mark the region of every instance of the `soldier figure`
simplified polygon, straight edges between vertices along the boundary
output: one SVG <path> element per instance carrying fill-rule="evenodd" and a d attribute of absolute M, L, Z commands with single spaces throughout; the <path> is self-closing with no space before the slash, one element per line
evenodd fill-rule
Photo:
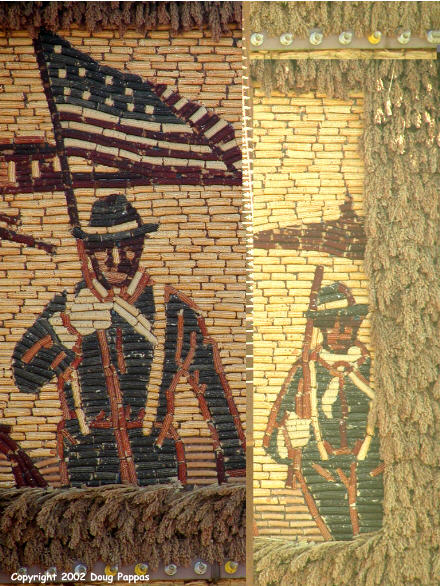
<path fill-rule="evenodd" d="M 217 346 L 209 335 L 199 310 L 192 300 L 170 286 L 159 287 L 139 265 L 146 235 L 158 229 L 158 224 L 143 224 L 139 214 L 123 195 L 112 195 L 94 202 L 88 229 L 75 228 L 84 279 L 77 286 L 74 295 L 57 294 L 16 346 L 13 357 L 13 371 L 19 391 L 36 393 L 56 375 L 63 417 L 58 426 L 58 450 L 62 485 L 97 486 L 110 483 L 147 484 L 165 483 L 178 479 L 184 484 L 188 483 L 184 442 L 179 435 L 174 406 L 175 390 L 179 382 L 187 382 L 198 402 L 199 409 L 211 434 L 218 481 L 223 482 L 230 477 L 243 476 L 245 467 L 244 434 L 228 383 L 224 375 Z M 160 344 L 158 330 L 160 321 L 165 324 L 161 355 L 157 349 Z M 151 390 L 153 376 L 157 380 L 159 388 L 154 402 Z M 144 420 L 150 419 L 151 427 L 147 434 Z M 159 307 L 164 307 L 164 316 L 159 315 Z"/>
<path fill-rule="evenodd" d="M 298 481 L 310 511 L 325 539 L 350 539 L 360 533 L 380 529 L 382 516 L 381 504 L 383 493 L 378 438 L 374 435 L 376 404 L 375 393 L 370 384 L 370 355 L 364 344 L 357 340 L 358 330 L 368 310 L 368 305 L 357 304 L 350 290 L 340 282 L 319 288 L 320 277 L 315 277 L 307 319 L 306 333 L 302 355 L 293 365 L 273 406 L 263 441 L 266 452 L 277 462 L 288 466 L 287 486 L 294 488 Z"/>

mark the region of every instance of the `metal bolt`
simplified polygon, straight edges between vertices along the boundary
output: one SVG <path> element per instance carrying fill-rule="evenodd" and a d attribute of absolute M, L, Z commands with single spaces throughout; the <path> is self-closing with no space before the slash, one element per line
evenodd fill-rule
<path fill-rule="evenodd" d="M 372 45 L 377 44 L 381 41 L 382 37 L 382 35 L 381 31 L 374 31 L 373 33 L 368 36 L 368 40 Z"/>
<path fill-rule="evenodd" d="M 177 566 L 174 564 L 170 564 L 166 566 L 165 566 L 164 570 L 167 575 L 172 576 L 176 574 L 177 572 Z"/>
<path fill-rule="evenodd" d="M 427 38 L 428 42 L 436 44 L 440 44 L 440 30 L 429 30 L 427 34 Z"/>
<path fill-rule="evenodd" d="M 353 34 L 352 31 L 343 31 L 339 36 L 339 40 L 340 44 L 345 45 L 347 45 L 351 43 L 353 38 Z"/>
<path fill-rule="evenodd" d="M 46 572 L 47 575 L 52 577 L 57 575 L 57 568 L 55 567 L 50 567 Z"/>
<path fill-rule="evenodd" d="M 234 561 L 229 560 L 225 565 L 225 570 L 228 574 L 232 574 L 236 572 L 238 568 L 238 563 Z"/>
<path fill-rule="evenodd" d="M 134 569 L 136 575 L 142 576 L 146 574 L 148 571 L 149 566 L 145 563 L 137 563 Z"/>
<path fill-rule="evenodd" d="M 411 31 L 409 30 L 405 30 L 407 31 L 403 31 L 397 38 L 397 41 L 401 44 L 405 45 L 406 44 L 410 41 L 411 37 Z"/>
<path fill-rule="evenodd" d="M 195 563 L 194 568 L 194 572 L 199 575 L 201 575 L 205 574 L 208 568 L 207 564 L 202 561 L 199 561 Z"/>
<path fill-rule="evenodd" d="M 105 575 L 109 576 L 113 576 L 117 574 L 118 570 L 118 566 L 116 565 L 106 565 L 104 571 Z"/>
<path fill-rule="evenodd" d="M 87 572 L 87 568 L 84 564 L 80 563 L 78 563 L 74 568 L 74 573 L 82 574 Z"/>
<path fill-rule="evenodd" d="M 262 45 L 264 41 L 264 37 L 263 33 L 253 33 L 250 38 L 250 41 L 252 45 L 257 47 Z"/>
<path fill-rule="evenodd" d="M 283 33 L 280 37 L 280 44 L 282 44 L 284 46 L 288 46 L 292 44 L 293 40 L 293 35 L 290 33 Z"/>
<path fill-rule="evenodd" d="M 310 32 L 309 40 L 311 44 L 316 46 L 321 44 L 323 40 L 323 35 L 321 31 L 317 30 Z"/>

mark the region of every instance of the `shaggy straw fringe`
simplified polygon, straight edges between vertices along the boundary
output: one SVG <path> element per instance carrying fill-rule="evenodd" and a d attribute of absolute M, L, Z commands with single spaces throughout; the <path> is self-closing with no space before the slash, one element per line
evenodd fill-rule
<path fill-rule="evenodd" d="M 251 2 L 251 32 L 265 31 L 277 36 L 285 32 L 291 32 L 295 38 L 306 38 L 311 28 L 320 28 L 325 35 L 339 34 L 345 30 L 353 30 L 356 36 L 365 36 L 377 30 L 388 36 L 398 36 L 402 30 L 411 30 L 412 34 L 422 36 L 430 29 L 438 29 L 440 25 L 440 2 L 419 2 L 397 1 L 390 2 L 374 1 L 352 1 L 348 2 L 334 1 L 302 2 L 291 1 L 287 2 Z"/>
<path fill-rule="evenodd" d="M 27 30 L 32 37 L 36 37 L 40 28 L 43 27 L 53 32 L 75 26 L 92 33 L 104 29 L 118 29 L 121 35 L 130 27 L 145 35 L 148 31 L 157 29 L 160 24 L 170 26 L 172 34 L 193 29 L 210 28 L 214 39 L 218 40 L 223 34 L 229 34 L 228 24 L 235 24 L 241 27 L 241 2 L 209 2 L 205 1 L 195 2 L 127 2 L 75 2 L 71 1 L 61 2 L 54 1 L 48 2 L 34 1 L 36 2 L 0 2 L 0 29 L 8 31 L 17 30 Z"/>
<path fill-rule="evenodd" d="M 372 343 L 375 350 L 375 384 L 378 396 L 378 429 L 381 440 L 381 456 L 385 464 L 384 529 L 376 535 L 364 535 L 349 543 L 333 542 L 313 546 L 278 540 L 258 539 L 256 546 L 256 585 L 280 584 L 284 585 L 317 584 L 321 586 L 370 585 L 392 586 L 433 585 L 440 584 L 440 472 L 440 335 L 440 196 L 440 125 L 439 61 L 310 61 L 254 64 L 254 73 L 266 87 L 301 92 L 312 90 L 333 97 L 346 97 L 351 90 L 363 90 L 365 97 L 365 129 L 362 143 L 365 163 L 365 190 L 364 201 L 367 239 L 365 268 L 370 281 L 370 303 L 372 310 Z M 283 80 L 277 80 L 283 71 Z"/>
<path fill-rule="evenodd" d="M 226 558 L 242 562 L 245 558 L 245 487 L 238 485 L 215 485 L 191 491 L 184 491 L 175 486 L 143 487 L 116 485 L 110 485 L 96 488 L 68 489 L 6 489 L 0 491 L 0 564 L 4 571 L 14 571 L 19 565 L 70 568 L 73 560 L 80 560 L 90 567 L 100 560 L 106 563 L 129 564 L 146 560 L 153 571 L 160 564 L 174 563 L 185 567 L 198 556 L 210 563 L 222 563 Z"/>

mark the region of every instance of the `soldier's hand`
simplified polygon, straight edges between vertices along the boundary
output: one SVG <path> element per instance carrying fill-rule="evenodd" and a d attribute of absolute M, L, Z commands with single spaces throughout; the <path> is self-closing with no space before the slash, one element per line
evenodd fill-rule
<path fill-rule="evenodd" d="M 65 313 L 69 319 L 71 327 L 84 337 L 98 330 L 104 330 L 110 327 L 111 323 L 111 316 L 110 311 L 113 305 L 113 302 L 101 302 L 93 295 L 89 289 L 84 288 L 71 300 L 67 302 Z M 63 323 L 61 313 L 56 313 L 49 320 L 56 333 L 66 347 L 71 348 L 76 341 L 76 335 L 68 330 Z"/>
<path fill-rule="evenodd" d="M 63 324 L 61 316 L 61 312 L 56 312 L 49 318 L 49 322 L 63 346 L 71 350 L 75 344 L 77 340 L 77 336 L 70 332 Z"/>
<path fill-rule="evenodd" d="M 292 448 L 302 448 L 309 442 L 310 436 L 310 431 L 311 419 L 307 419 L 299 418 L 297 414 L 293 411 L 288 413 L 288 416 L 284 423 L 285 428 Z M 278 431 L 277 444 L 278 450 L 281 457 L 288 457 L 288 452 L 286 438 L 284 437 L 283 428 Z"/>
<path fill-rule="evenodd" d="M 70 319 L 71 324 L 82 336 L 87 335 L 99 330 L 105 330 L 111 326 L 111 316 L 110 311 L 113 306 L 113 302 L 102 302 L 97 299 L 89 289 L 85 288 L 78 293 L 71 305 L 67 304 L 66 312 Z"/>

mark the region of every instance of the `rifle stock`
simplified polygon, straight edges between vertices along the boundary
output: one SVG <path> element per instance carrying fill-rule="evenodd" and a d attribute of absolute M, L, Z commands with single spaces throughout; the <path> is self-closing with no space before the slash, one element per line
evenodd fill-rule
<path fill-rule="evenodd" d="M 303 376 L 302 392 L 299 396 L 296 405 L 296 412 L 299 417 L 307 419 L 311 419 L 312 414 L 311 409 L 311 400 L 310 395 L 311 391 L 310 358 L 310 349 L 312 340 L 313 328 L 313 319 L 308 316 L 305 331 L 303 349 L 301 357 Z M 323 278 L 324 268 L 322 265 L 318 265 L 315 270 L 314 277 L 310 293 L 308 310 L 317 310 L 316 300 Z"/>

